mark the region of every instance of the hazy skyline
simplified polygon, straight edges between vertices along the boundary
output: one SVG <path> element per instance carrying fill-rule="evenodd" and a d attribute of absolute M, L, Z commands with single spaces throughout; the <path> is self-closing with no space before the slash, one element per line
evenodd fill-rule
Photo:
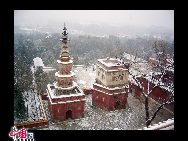
<path fill-rule="evenodd" d="M 102 23 L 114 25 L 118 26 L 121 25 L 129 25 L 144 26 L 148 27 L 149 26 L 160 26 L 172 29 L 174 29 L 174 10 L 15 10 L 14 13 L 14 24 L 17 25 L 25 25 L 23 24 L 32 25 L 41 25 L 46 24 L 46 25 L 57 22 L 58 23 L 64 22 L 79 23 Z"/>

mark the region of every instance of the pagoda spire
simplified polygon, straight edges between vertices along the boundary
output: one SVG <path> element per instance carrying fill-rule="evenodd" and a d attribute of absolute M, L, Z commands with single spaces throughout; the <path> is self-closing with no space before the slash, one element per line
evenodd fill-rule
<path fill-rule="evenodd" d="M 65 21 L 64 23 L 64 27 L 63 30 L 67 30 L 65 25 Z"/>
<path fill-rule="evenodd" d="M 69 51 L 68 46 L 68 41 L 67 43 L 68 39 L 68 36 L 67 29 L 65 25 L 65 24 L 64 22 L 64 26 L 61 39 L 60 40 L 62 43 L 61 47 L 60 60 L 63 61 L 69 61 L 70 59 Z"/>
<path fill-rule="evenodd" d="M 68 36 L 66 25 L 65 27 L 65 23 L 64 22 L 64 26 L 62 34 L 62 38 L 60 40 L 64 43 L 66 44 L 68 39 L 68 38 L 67 34 Z"/>

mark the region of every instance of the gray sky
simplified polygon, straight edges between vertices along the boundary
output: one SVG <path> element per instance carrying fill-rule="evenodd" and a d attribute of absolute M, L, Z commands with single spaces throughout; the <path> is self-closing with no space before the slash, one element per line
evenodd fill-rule
<path fill-rule="evenodd" d="M 96 23 L 106 23 L 116 25 L 130 25 L 147 26 L 151 26 L 151 25 L 167 27 L 171 29 L 175 28 L 174 27 L 174 10 L 15 10 L 14 13 L 14 19 L 15 25 L 28 24 L 33 24 L 38 25 L 43 24 L 47 24 L 53 21 L 54 22 L 64 22 L 91 23 L 95 22 Z"/>

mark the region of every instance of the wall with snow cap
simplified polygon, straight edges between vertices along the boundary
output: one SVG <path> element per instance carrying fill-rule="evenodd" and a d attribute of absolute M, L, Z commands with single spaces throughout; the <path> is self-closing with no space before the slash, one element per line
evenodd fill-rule
<path fill-rule="evenodd" d="M 160 122 L 157 124 L 151 125 L 147 128 L 148 127 L 144 127 L 143 130 L 174 130 L 174 118 L 170 119 L 166 120 L 167 121 Z"/>

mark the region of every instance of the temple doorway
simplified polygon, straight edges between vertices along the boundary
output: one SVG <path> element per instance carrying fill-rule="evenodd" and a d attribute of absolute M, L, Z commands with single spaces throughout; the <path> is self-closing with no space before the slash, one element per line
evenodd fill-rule
<path fill-rule="evenodd" d="M 121 108 L 121 104 L 120 101 L 116 101 L 115 105 L 115 109 L 120 109 Z"/>
<path fill-rule="evenodd" d="M 72 119 L 72 111 L 70 110 L 69 109 L 66 113 L 66 119 L 70 119 L 68 118 Z"/>

